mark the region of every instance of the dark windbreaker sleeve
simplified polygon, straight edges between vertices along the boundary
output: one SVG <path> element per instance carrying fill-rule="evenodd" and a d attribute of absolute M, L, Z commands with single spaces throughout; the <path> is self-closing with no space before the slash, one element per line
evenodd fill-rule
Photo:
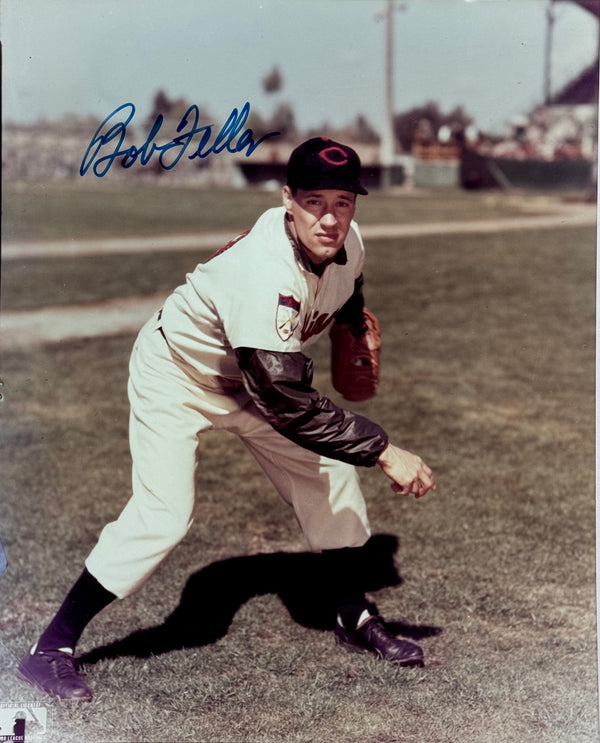
<path fill-rule="evenodd" d="M 363 322 L 363 310 L 365 305 L 363 291 L 364 279 L 362 273 L 355 281 L 353 294 L 336 314 L 335 317 L 336 322 L 353 326 L 360 326 Z"/>
<path fill-rule="evenodd" d="M 312 361 L 301 353 L 286 353 L 247 348 L 237 348 L 236 353 L 246 389 L 263 416 L 278 432 L 301 446 L 318 454 L 359 466 L 374 466 L 388 441 L 387 435 L 381 427 L 364 417 L 335 405 L 330 399 L 320 396 L 312 386 Z"/>

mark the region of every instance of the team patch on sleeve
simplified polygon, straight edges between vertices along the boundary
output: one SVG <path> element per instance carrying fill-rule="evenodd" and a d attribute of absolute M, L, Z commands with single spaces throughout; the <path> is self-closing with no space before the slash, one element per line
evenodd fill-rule
<path fill-rule="evenodd" d="M 283 341 L 289 340 L 292 336 L 299 323 L 299 316 L 301 303 L 291 295 L 283 295 L 279 293 L 276 317 L 276 329 L 279 336 Z"/>

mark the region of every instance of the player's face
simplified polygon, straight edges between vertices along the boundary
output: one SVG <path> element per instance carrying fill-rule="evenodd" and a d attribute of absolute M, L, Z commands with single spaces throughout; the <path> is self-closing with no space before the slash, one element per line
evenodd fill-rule
<path fill-rule="evenodd" d="M 346 191 L 328 189 L 309 191 L 298 189 L 294 195 L 288 185 L 283 188 L 283 200 L 288 214 L 291 218 L 296 237 L 302 243 L 310 258 L 317 265 L 333 258 L 343 245 L 356 210 L 356 194 Z"/>

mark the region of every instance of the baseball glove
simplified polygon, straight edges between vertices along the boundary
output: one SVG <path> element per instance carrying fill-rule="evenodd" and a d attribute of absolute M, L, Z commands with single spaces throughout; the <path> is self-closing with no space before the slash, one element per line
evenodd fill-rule
<path fill-rule="evenodd" d="M 371 398 L 376 394 L 380 375 L 379 369 L 381 341 L 379 323 L 371 311 L 364 307 L 362 324 L 358 327 L 334 322 L 330 330 L 331 346 L 331 375 L 333 387 L 348 401 L 361 401 Z"/>

